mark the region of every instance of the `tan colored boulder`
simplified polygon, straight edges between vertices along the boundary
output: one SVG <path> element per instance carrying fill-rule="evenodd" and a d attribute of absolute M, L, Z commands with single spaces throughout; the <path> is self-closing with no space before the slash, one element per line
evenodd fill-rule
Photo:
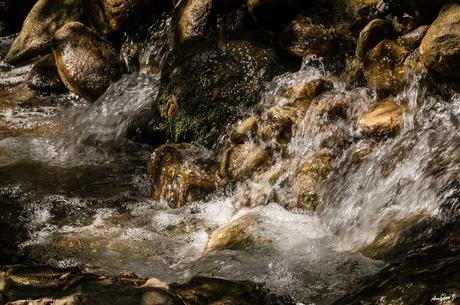
<path fill-rule="evenodd" d="M 61 79 L 69 90 L 90 101 L 96 100 L 99 96 L 103 94 L 110 84 L 119 78 L 122 70 L 118 55 L 111 45 L 103 40 L 87 27 L 81 23 L 77 22 L 70 22 L 57 31 L 53 43 L 53 52 L 55 57 L 56 63 Z"/>
<path fill-rule="evenodd" d="M 237 125 L 233 131 L 231 135 L 231 139 L 233 143 L 238 144 L 242 144 L 256 134 L 257 132 L 258 127 L 257 118 L 253 116 L 251 116 L 240 122 Z"/>
<path fill-rule="evenodd" d="M 268 149 L 258 144 L 252 143 L 246 143 L 237 145 L 225 151 L 222 157 L 220 167 L 220 173 L 222 177 L 240 180 L 248 178 L 269 163 L 271 155 Z"/>
<path fill-rule="evenodd" d="M 315 98 L 323 93 L 328 91 L 332 89 L 334 85 L 331 81 L 323 79 L 316 79 L 306 83 L 300 82 L 296 83 L 290 87 L 284 92 L 283 96 L 297 102 L 303 102 L 308 103 Z"/>
<path fill-rule="evenodd" d="M 372 49 L 367 55 L 364 66 L 364 75 L 368 84 L 368 87 L 377 91 L 380 95 L 385 95 L 398 92 L 403 88 L 405 81 L 405 72 L 402 68 L 402 63 L 409 53 L 408 51 L 393 41 L 387 40 L 383 40 Z"/>
<path fill-rule="evenodd" d="M 281 36 L 281 46 L 289 52 L 297 56 L 302 57 L 313 55 L 326 58 L 334 56 L 337 52 L 337 42 L 333 32 L 331 29 L 321 24 L 315 22 L 308 17 L 300 16 L 293 20 L 287 28 L 283 32 Z"/>
<path fill-rule="evenodd" d="M 391 22 L 383 19 L 374 19 L 366 25 L 366 27 L 360 32 L 355 53 L 358 58 L 364 58 L 368 51 L 375 47 L 379 42 L 385 39 L 394 37 L 394 30 L 392 26 Z"/>
<path fill-rule="evenodd" d="M 80 20 L 82 16 L 82 5 L 81 0 L 63 0 L 59 1 L 53 0 L 39 0 L 33 7 L 25 20 L 19 35 L 14 41 L 9 51 L 4 60 L 8 63 L 13 64 L 17 64 L 32 58 L 38 55 L 45 53 L 50 50 L 52 40 L 56 31 L 63 26 L 67 22 Z"/>
<path fill-rule="evenodd" d="M 460 4 L 456 3 L 452 3 L 443 7 L 438 17 L 431 25 L 424 37 L 421 43 L 420 48 L 421 59 L 428 70 L 434 76 L 451 81 L 457 81 L 460 79 L 459 75 L 460 67 Z"/>
<path fill-rule="evenodd" d="M 292 189 L 293 193 L 297 196 L 300 205 L 306 209 L 314 211 L 317 207 L 320 201 L 320 192 L 321 192 L 327 177 L 332 170 L 332 157 L 327 153 L 319 153 L 302 164 L 300 169 L 293 182 Z"/>
<path fill-rule="evenodd" d="M 213 157 L 211 152 L 194 146 L 190 144 L 167 144 L 159 147 L 154 151 L 148 163 L 148 173 L 152 188 L 152 197 L 156 200 L 165 200 L 171 208 L 175 208 L 183 206 L 190 202 L 201 200 L 205 198 L 217 189 L 219 181 L 218 178 L 218 163 Z"/>
<path fill-rule="evenodd" d="M 174 10 L 171 22 L 170 33 L 169 32 L 171 46 L 175 48 L 179 46 L 180 44 L 196 40 L 204 37 L 209 21 L 213 4 L 213 0 L 182 0 Z"/>
<path fill-rule="evenodd" d="M 391 97 L 383 101 L 376 103 L 369 108 L 367 112 L 360 117 L 358 121 L 358 125 L 364 134 L 368 136 L 383 137 L 387 136 L 391 136 L 395 134 L 399 131 L 402 117 L 403 113 L 403 108 L 395 103 Z"/>
<path fill-rule="evenodd" d="M 235 220 L 230 223 L 219 228 L 212 232 L 206 245 L 205 252 L 209 252 L 226 249 L 231 250 L 247 251 L 267 241 L 260 231 L 264 219 L 256 214 L 247 214 Z"/>

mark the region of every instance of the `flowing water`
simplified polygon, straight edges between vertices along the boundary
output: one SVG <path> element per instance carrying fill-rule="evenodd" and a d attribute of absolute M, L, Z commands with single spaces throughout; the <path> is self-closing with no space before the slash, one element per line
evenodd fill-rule
<path fill-rule="evenodd" d="M 146 163 L 152 151 L 151 147 L 127 141 L 125 135 L 134 118 L 147 107 L 157 94 L 159 75 L 135 72 L 114 83 L 95 104 L 88 104 L 72 94 L 56 95 L 37 95 L 22 84 L 31 66 L 14 69 L 0 66 L 0 191 L 1 227 L 0 239 L 5 255 L 22 254 L 24 260 L 66 267 L 78 266 L 88 271 L 109 274 L 132 271 L 140 276 L 155 277 L 167 282 L 183 281 L 196 274 L 212 275 L 235 279 L 248 279 L 264 283 L 275 292 L 290 295 L 303 304 L 329 304 L 354 287 L 360 278 L 378 271 L 384 263 L 363 257 L 357 250 L 369 244 L 382 228 L 395 221 L 421 214 L 439 218 L 449 217 L 444 205 L 460 178 L 460 135 L 459 131 L 460 97 L 454 96 L 449 100 L 427 95 L 416 75 L 398 99 L 406 108 L 401 132 L 394 138 L 377 143 L 361 137 L 360 132 L 350 120 L 320 116 L 312 107 L 307 111 L 287 148 L 287 154 L 280 154 L 266 176 L 248 179 L 229 191 L 214 194 L 210 200 L 195 202 L 179 209 L 169 209 L 167 202 L 149 200 L 150 187 L 146 175 Z M 287 185 L 302 162 L 325 150 L 333 157 L 333 172 L 328 176 L 316 213 L 296 208 L 295 200 Z M 208 253 L 204 250 L 211 231 L 243 217 L 257 217 L 259 225 L 249 228 L 247 234 L 256 237 L 257 244 L 246 251 L 220 250 Z M 300 71 L 279 76 L 267 85 L 260 104 L 261 109 L 290 102 L 281 92 L 292 84 L 329 76 L 318 59 L 306 59 Z M 342 96 L 349 105 L 346 118 L 354 118 L 360 115 L 375 98 L 366 88 L 348 89 L 340 79 L 333 79 L 334 86 L 333 94 Z M 337 134 L 349 144 L 343 147 L 323 144 Z M 251 204 L 238 204 L 244 197 L 254 199 Z M 366 152 L 361 162 L 356 162 L 355 155 Z M 275 180 L 268 178 L 281 171 Z M 320 104 L 327 95 L 314 102 Z"/>

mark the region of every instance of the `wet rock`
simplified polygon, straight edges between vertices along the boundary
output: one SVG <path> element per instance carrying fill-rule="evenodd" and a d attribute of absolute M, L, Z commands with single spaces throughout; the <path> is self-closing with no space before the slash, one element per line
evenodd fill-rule
<path fill-rule="evenodd" d="M 370 20 L 371 13 L 374 9 L 377 4 L 378 4 L 379 0 L 334 0 L 333 3 L 333 7 L 334 19 L 336 23 L 341 23 L 352 31 L 358 33 Z"/>
<path fill-rule="evenodd" d="M 315 98 L 324 93 L 330 90 L 334 87 L 333 83 L 329 80 L 323 79 L 318 79 L 305 83 L 301 82 L 296 83 L 292 86 L 287 89 L 283 96 L 292 100 L 296 102 L 302 102 L 306 104 L 310 102 Z"/>
<path fill-rule="evenodd" d="M 213 157 L 212 152 L 197 147 L 190 144 L 167 144 L 159 147 L 154 151 L 148 163 L 148 173 L 152 187 L 152 197 L 156 200 L 164 200 L 173 208 L 181 207 L 190 202 L 201 200 L 205 198 L 217 189 L 218 183 L 218 163 Z"/>
<path fill-rule="evenodd" d="M 236 126 L 231 135 L 231 139 L 233 143 L 238 144 L 242 144 L 249 139 L 254 136 L 257 132 L 258 127 L 257 122 L 257 118 L 253 116 L 251 116 L 241 122 Z"/>
<path fill-rule="evenodd" d="M 350 103 L 350 99 L 344 94 L 340 92 L 331 91 L 323 95 L 316 106 L 316 111 L 321 115 L 326 115 L 330 118 L 347 118 L 347 111 L 349 107 Z"/>
<path fill-rule="evenodd" d="M 135 26 L 147 18 L 154 12 L 172 5 L 170 0 L 96 0 L 84 0 L 85 11 L 88 15 L 89 23 L 100 33 L 106 35 L 123 30 L 127 30 Z"/>
<path fill-rule="evenodd" d="M 236 146 L 225 151 L 222 157 L 220 167 L 220 173 L 222 177 L 239 180 L 248 178 L 263 167 L 269 163 L 271 154 L 268 149 L 258 144 L 252 143 L 244 143 Z"/>
<path fill-rule="evenodd" d="M 429 26 L 425 25 L 423 25 L 408 33 L 398 38 L 398 43 L 403 47 L 409 50 L 413 50 L 417 49 L 420 45 L 421 42 L 429 28 Z"/>
<path fill-rule="evenodd" d="M 312 55 L 316 55 L 320 57 L 331 57 L 337 54 L 337 42 L 332 30 L 321 24 L 313 22 L 313 20 L 307 17 L 301 16 L 293 20 L 287 28 L 283 32 L 281 36 L 281 46 L 294 55 L 301 57 Z"/>
<path fill-rule="evenodd" d="M 399 131 L 403 111 L 402 107 L 398 105 L 394 102 L 393 98 L 389 98 L 385 100 L 377 103 L 371 106 L 365 114 L 360 117 L 358 121 L 358 125 L 361 129 L 363 133 L 368 136 L 380 137 L 391 136 L 395 134 Z"/>
<path fill-rule="evenodd" d="M 230 223 L 219 228 L 212 232 L 206 245 L 205 252 L 209 252 L 226 249 L 229 250 L 248 251 L 269 242 L 263 235 L 261 232 L 261 227 L 263 223 L 262 217 L 256 214 L 247 214 L 235 220 Z"/>
<path fill-rule="evenodd" d="M 86 274 L 74 269 L 61 269 L 42 266 L 9 266 L 1 268 L 0 281 L 8 284 L 0 287 L 1 291 L 2 302 L 19 305 L 77 305 L 104 304 L 125 305 L 129 304 L 158 305 L 208 305 L 215 304 L 238 305 L 263 305 L 267 304 L 280 305 L 292 305 L 296 304 L 289 298 L 276 296 L 272 294 L 262 286 L 251 282 L 240 282 L 208 277 L 194 277 L 189 282 L 181 284 L 171 284 L 169 289 L 158 287 L 149 287 L 145 285 L 146 280 L 137 278 L 103 277 L 91 274 Z"/>
<path fill-rule="evenodd" d="M 426 67 L 431 74 L 442 79 L 453 81 L 459 81 L 458 72 L 460 68 L 460 25 L 458 21 L 460 17 L 460 4 L 453 3 L 444 6 L 436 20 L 432 24 L 421 42 L 420 49 L 421 58 Z"/>
<path fill-rule="evenodd" d="M 392 26 L 391 22 L 383 19 L 374 19 L 360 32 L 358 40 L 355 54 L 360 58 L 364 58 L 368 51 L 375 47 L 379 42 L 385 39 L 391 39 L 394 35 L 394 30 Z"/>
<path fill-rule="evenodd" d="M 379 233 L 372 242 L 372 243 L 359 250 L 363 255 L 380 260 L 388 260 L 403 256 L 413 248 L 422 239 L 429 235 L 438 225 L 438 220 L 423 213 L 419 213 L 404 219 L 392 222 Z"/>
<path fill-rule="evenodd" d="M 382 269 L 377 273 L 363 279 L 355 290 L 334 303 L 334 305 L 359 305 L 363 304 L 378 305 L 382 304 L 382 300 L 387 304 L 417 305 L 422 304 L 451 305 L 458 304 L 458 296 L 460 292 L 460 263 L 458 238 L 459 234 L 458 219 L 453 221 L 439 222 L 443 225 L 421 225 L 420 229 L 412 232 L 415 238 L 409 238 L 407 248 L 402 249 L 401 256 L 393 259 Z M 423 224 L 424 220 L 420 220 L 419 224 Z M 424 238 L 426 242 L 421 242 Z"/>
<path fill-rule="evenodd" d="M 53 52 L 55 57 L 57 68 L 63 82 L 69 90 L 90 101 L 94 101 L 101 95 L 102 95 L 112 82 L 116 81 L 121 76 L 121 67 L 118 56 L 114 49 L 106 42 L 100 38 L 86 26 L 78 22 L 70 22 L 56 32 L 53 44 Z"/>
<path fill-rule="evenodd" d="M 66 23 L 72 21 L 78 21 L 82 16 L 82 9 L 81 0 L 66 0 L 62 1 L 48 0 L 39 0 L 32 9 L 25 20 L 21 31 L 19 35 L 14 41 L 9 51 L 4 60 L 8 63 L 13 64 L 17 64 L 49 51 L 51 46 L 51 42 L 56 31 Z"/>
<path fill-rule="evenodd" d="M 172 290 L 181 297 L 185 304 L 196 305 L 278 305 L 295 305 L 296 303 L 288 297 L 281 297 L 272 294 L 262 286 L 248 281 L 230 281 L 218 278 L 194 277 L 188 283 L 172 286 Z"/>
<path fill-rule="evenodd" d="M 257 133 L 258 137 L 265 141 L 270 142 L 276 146 L 283 146 L 289 143 L 292 137 L 293 132 L 300 122 L 300 121 L 304 114 L 304 107 L 297 107 L 276 105 L 268 109 L 263 116 L 264 120 L 261 122 Z"/>
<path fill-rule="evenodd" d="M 56 66 L 54 56 L 52 53 L 41 58 L 34 66 L 30 72 L 26 82 L 29 88 L 39 91 L 48 92 L 61 92 L 66 90 L 65 86 L 61 80 Z"/>
<path fill-rule="evenodd" d="M 212 0 L 185 0 L 180 2 L 178 6 L 175 8 L 171 22 L 170 33 L 170 43 L 173 48 L 175 48 L 184 43 L 193 41 L 204 37 L 211 13 L 213 2 Z"/>
<path fill-rule="evenodd" d="M 168 63 L 167 67 L 163 70 L 157 103 L 165 123 L 169 126 L 168 137 L 172 142 L 192 142 L 211 147 L 228 125 L 238 121 L 260 101 L 261 93 L 264 87 L 264 83 L 282 71 L 286 71 L 287 67 L 281 62 L 278 54 L 271 44 L 269 39 L 260 40 L 262 37 L 250 34 L 237 39 L 233 39 L 218 45 L 211 41 L 202 43 L 194 46 L 193 51 L 186 54 L 180 54 Z M 187 52 L 187 48 L 183 48 L 182 52 Z"/>
<path fill-rule="evenodd" d="M 345 67 L 343 72 L 343 76 L 348 83 L 352 85 L 364 85 L 365 83 L 364 72 L 364 65 L 362 60 L 354 56 L 353 57 L 349 57 L 345 59 Z"/>
<path fill-rule="evenodd" d="M 364 75 L 367 81 L 369 88 L 377 91 L 378 94 L 385 95 L 392 93 L 396 93 L 400 91 L 404 85 L 405 80 L 404 77 L 404 71 L 401 67 L 402 62 L 409 53 L 407 50 L 397 44 L 396 42 L 388 40 L 383 40 L 368 53 L 364 66 Z"/>
<path fill-rule="evenodd" d="M 293 182 L 292 191 L 297 197 L 300 205 L 304 208 L 308 210 L 314 211 L 317 207 L 320 201 L 320 192 L 321 192 L 327 177 L 332 170 L 332 157 L 327 153 L 319 153 L 302 164 L 298 173 Z"/>

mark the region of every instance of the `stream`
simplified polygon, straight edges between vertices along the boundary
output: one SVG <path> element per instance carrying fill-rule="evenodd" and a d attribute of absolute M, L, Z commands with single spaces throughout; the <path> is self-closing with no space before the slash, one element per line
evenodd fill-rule
<path fill-rule="evenodd" d="M 92 105 L 73 94 L 38 94 L 23 84 L 31 65 L 18 68 L 1 65 L 0 71 L 0 256 L 1 263 L 31 262 L 62 267 L 77 266 L 88 272 L 110 275 L 131 271 L 142 277 L 155 277 L 166 282 L 184 282 L 198 274 L 265 283 L 272 292 L 289 295 L 302 304 L 330 304 L 356 287 L 359 280 L 380 270 L 385 264 L 362 255 L 359 250 L 370 244 L 383 228 L 397 221 L 420 215 L 446 221 L 451 215 L 444 205 L 455 191 L 460 177 L 460 96 L 454 95 L 449 100 L 427 94 L 417 75 L 395 100 L 406 107 L 400 133 L 393 138 L 384 140 L 379 145 L 360 137 L 360 130 L 342 118 L 326 119 L 309 109 L 287 145 L 288 157 L 278 154 L 268 173 L 280 172 L 273 182 L 272 175 L 251 178 L 238 183 L 233 189 L 216 192 L 208 199 L 171 210 L 167 202 L 150 200 L 150 185 L 146 172 L 146 164 L 153 150 L 150 146 L 126 140 L 126 133 L 135 117 L 145 109 L 158 93 L 159 75 L 143 71 L 126 74 Z M 300 71 L 280 75 L 268 83 L 258 107 L 263 109 L 289 103 L 280 92 L 298 81 L 306 82 L 320 78 L 331 78 L 334 92 L 350 103 L 349 116 L 360 115 L 376 97 L 370 90 L 363 88 L 349 89 L 342 79 L 332 77 L 317 58 L 305 58 Z M 324 142 L 336 134 L 353 143 L 342 150 L 331 144 L 328 150 L 339 157 L 333 159 L 333 172 L 327 178 L 319 205 L 314 212 L 295 208 L 295 199 L 286 186 L 300 164 L 324 147 Z M 206 252 L 205 248 L 212 231 L 243 217 L 256 217 L 261 221 L 247 230 L 258 242 L 246 251 L 228 249 Z M 355 162 L 355 155 L 366 152 L 362 162 Z M 0 46 L 7 45 L 11 38 L 1 38 Z M 229 136 L 229 131 L 220 137 L 223 144 Z M 240 204 L 247 198 L 251 199 L 251 204 Z"/>

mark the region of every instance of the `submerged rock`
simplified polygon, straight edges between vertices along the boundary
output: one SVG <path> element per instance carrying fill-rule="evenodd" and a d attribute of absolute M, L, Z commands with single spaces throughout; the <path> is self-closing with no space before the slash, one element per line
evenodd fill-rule
<path fill-rule="evenodd" d="M 154 151 L 148 164 L 148 172 L 152 187 L 152 197 L 156 200 L 165 200 L 171 207 L 175 208 L 183 206 L 187 203 L 204 199 L 217 189 L 219 183 L 218 176 L 218 163 L 213 157 L 211 152 L 201 148 L 188 144 L 167 144 L 159 147 Z"/>
<path fill-rule="evenodd" d="M 121 76 L 121 66 L 118 55 L 113 48 L 82 23 L 76 22 L 70 22 L 56 32 L 53 44 L 53 52 L 55 57 L 57 68 L 63 82 L 69 90 L 90 101 L 94 101 L 101 95 L 102 95 L 112 82 L 116 81 Z"/>
<path fill-rule="evenodd" d="M 204 37 L 206 29 L 209 23 L 209 19 L 213 5 L 213 0 L 182 0 L 175 9 L 172 17 L 170 31 L 170 42 L 172 47 L 177 47 L 183 43 L 199 39 Z"/>
<path fill-rule="evenodd" d="M 444 6 L 436 20 L 432 24 L 428 30 L 421 43 L 420 50 L 421 58 L 424 64 L 430 73 L 439 78 L 451 81 L 456 81 L 460 80 L 458 72 L 460 68 L 460 4 L 453 3 Z"/>
<path fill-rule="evenodd" d="M 66 87 L 61 80 L 56 66 L 54 56 L 52 53 L 41 58 L 34 66 L 30 72 L 26 82 L 28 86 L 32 89 L 40 91 L 49 92 L 58 92 L 65 91 Z"/>
<path fill-rule="evenodd" d="M 365 114 L 360 117 L 358 121 L 358 125 L 361 129 L 364 134 L 368 136 L 373 136 L 380 137 L 391 136 L 398 132 L 400 128 L 401 120 L 403 112 L 402 106 L 397 105 L 394 101 L 392 97 L 372 105 Z"/>
<path fill-rule="evenodd" d="M 276 296 L 272 294 L 262 286 L 251 282 L 237 281 L 230 281 L 218 278 L 204 277 L 195 277 L 186 283 L 169 285 L 169 288 L 147 285 L 149 281 L 134 277 L 108 277 L 86 274 L 74 269 L 61 269 L 42 266 L 8 266 L 0 269 L 0 303 L 5 303 L 19 305 L 38 305 L 42 304 L 57 305 L 88 305 L 92 304 L 135 305 L 213 305 L 217 304 L 236 305 L 292 305 L 296 304 L 289 298 Z"/>
<path fill-rule="evenodd" d="M 82 9 L 81 0 L 65 0 L 61 1 L 49 0 L 39 0 L 34 6 L 25 20 L 21 31 L 19 35 L 14 41 L 5 59 L 6 63 L 16 64 L 20 63 L 40 54 L 45 53 L 50 50 L 52 40 L 56 31 L 63 26 L 67 22 L 80 20 L 82 16 Z"/>

